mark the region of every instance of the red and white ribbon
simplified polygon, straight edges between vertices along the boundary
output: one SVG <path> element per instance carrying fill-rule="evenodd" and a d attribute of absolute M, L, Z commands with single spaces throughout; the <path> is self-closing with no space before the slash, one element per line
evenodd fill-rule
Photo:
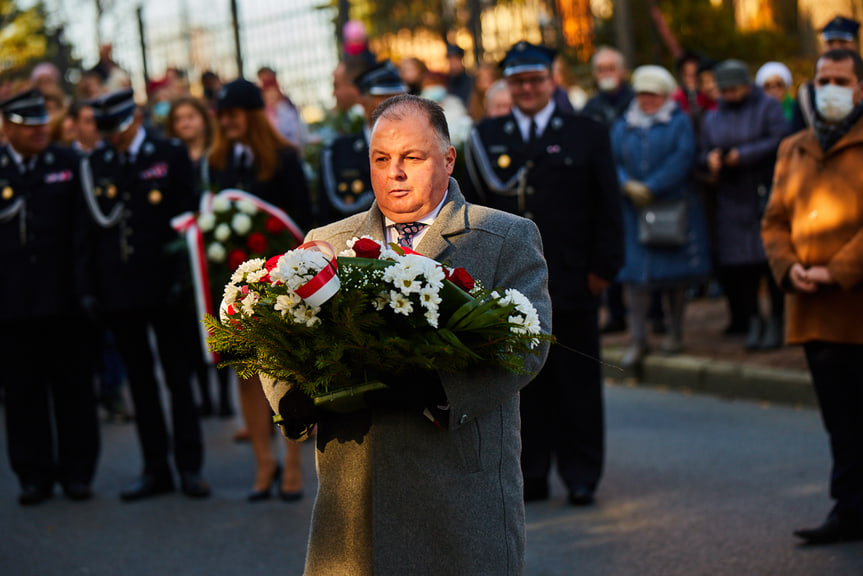
<path fill-rule="evenodd" d="M 205 314 L 214 315 L 214 309 L 211 294 L 208 263 L 202 233 L 198 225 L 198 216 L 213 213 L 213 201 L 218 196 L 234 202 L 242 200 L 248 201 L 259 210 L 275 218 L 286 227 L 298 244 L 303 242 L 304 236 L 301 230 L 285 211 L 249 193 L 234 189 L 227 189 L 215 194 L 208 192 L 202 195 L 199 207 L 199 215 L 188 211 L 171 219 L 171 226 L 179 233 L 183 234 L 186 240 L 190 258 L 198 317 L 202 319 Z M 207 343 L 208 333 L 202 321 L 200 327 L 200 342 L 205 357 L 213 364 L 219 360 L 217 354 L 210 352 Z"/>
<path fill-rule="evenodd" d="M 327 258 L 329 265 L 320 270 L 313 278 L 294 291 L 302 298 L 308 306 L 319 307 L 335 295 L 340 288 L 340 281 L 337 274 L 338 268 L 334 249 L 329 243 L 322 241 L 310 241 L 298 247 L 297 250 L 308 250 L 319 251 Z"/>

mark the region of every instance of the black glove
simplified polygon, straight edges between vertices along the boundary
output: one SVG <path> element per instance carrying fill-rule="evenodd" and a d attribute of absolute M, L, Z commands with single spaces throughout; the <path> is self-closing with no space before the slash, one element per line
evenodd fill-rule
<path fill-rule="evenodd" d="M 307 439 L 318 420 L 317 410 L 312 400 L 296 387 L 292 387 L 279 400 L 278 411 L 283 420 L 279 424 L 282 429 L 283 436 L 295 440 L 303 440 Z"/>

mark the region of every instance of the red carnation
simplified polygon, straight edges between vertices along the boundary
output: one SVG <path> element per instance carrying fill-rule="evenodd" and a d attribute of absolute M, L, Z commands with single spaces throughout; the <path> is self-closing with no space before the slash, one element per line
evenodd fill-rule
<path fill-rule="evenodd" d="M 448 280 L 466 292 L 472 291 L 474 287 L 474 280 L 467 271 L 462 266 L 449 271 L 445 267 L 444 269 Z"/>
<path fill-rule="evenodd" d="M 278 266 L 278 261 L 284 254 L 278 254 L 273 256 L 267 260 L 264 266 L 266 270 L 271 271 Z"/>
<path fill-rule="evenodd" d="M 271 216 L 266 220 L 265 224 L 265 228 L 267 232 L 273 235 L 279 234 L 286 230 L 286 226 L 278 219 Z"/>
<path fill-rule="evenodd" d="M 227 259 L 229 268 L 232 270 L 237 270 L 235 269 L 248 259 L 246 252 L 241 249 L 237 248 L 230 251 Z"/>
<path fill-rule="evenodd" d="M 268 244 L 266 236 L 259 232 L 252 232 L 247 239 L 247 245 L 251 253 L 256 254 L 262 254 L 266 253 Z"/>
<path fill-rule="evenodd" d="M 376 259 L 379 257 L 381 250 L 381 246 L 373 240 L 366 238 L 361 238 L 355 242 L 353 249 L 357 257 L 364 258 Z"/>

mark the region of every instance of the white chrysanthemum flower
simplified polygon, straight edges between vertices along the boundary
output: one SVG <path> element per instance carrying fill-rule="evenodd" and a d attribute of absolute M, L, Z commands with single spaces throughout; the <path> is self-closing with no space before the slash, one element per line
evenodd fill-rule
<path fill-rule="evenodd" d="M 230 238 L 231 234 L 231 229 L 229 225 L 225 223 L 220 223 L 216 228 L 214 232 L 214 237 L 220 242 L 225 242 Z"/>
<path fill-rule="evenodd" d="M 356 257 L 356 252 L 351 248 L 349 248 L 342 251 L 337 255 L 340 257 L 348 257 L 352 258 Z"/>
<path fill-rule="evenodd" d="M 429 325 L 433 328 L 438 328 L 439 312 L 438 314 L 437 308 L 433 309 L 428 309 L 425 314 L 425 318 Z"/>
<path fill-rule="evenodd" d="M 402 314 L 408 317 L 413 311 L 413 306 L 411 300 L 406 296 L 400 292 L 394 291 L 390 291 L 389 296 L 389 306 L 398 314 Z"/>
<path fill-rule="evenodd" d="M 274 306 L 274 310 L 281 312 L 281 316 L 285 317 L 289 313 L 293 314 L 293 309 L 302 302 L 302 299 L 294 293 L 290 293 L 287 295 L 279 295 Z"/>
<path fill-rule="evenodd" d="M 266 272 L 263 267 L 267 261 L 261 258 L 255 258 L 246 261 L 239 265 L 233 273 L 231 277 L 231 282 L 235 284 L 242 282 L 246 278 L 246 274 L 260 271 L 262 269 Z"/>
<path fill-rule="evenodd" d="M 217 242 L 213 242 L 208 246 L 207 251 L 207 257 L 209 261 L 220 263 L 225 261 L 226 255 L 226 250 L 221 244 Z"/>
<path fill-rule="evenodd" d="M 231 209 L 231 202 L 226 198 L 219 196 L 217 196 L 213 199 L 212 208 L 214 212 L 225 212 Z"/>
<path fill-rule="evenodd" d="M 422 306 L 429 310 L 437 310 L 438 306 L 442 301 L 442 300 L 439 294 L 439 290 L 431 286 L 426 286 L 421 289 L 419 293 Z"/>
<path fill-rule="evenodd" d="M 393 261 L 397 260 L 402 257 L 393 250 L 388 246 L 382 246 L 380 254 L 378 259 L 382 260 Z"/>
<path fill-rule="evenodd" d="M 271 280 L 283 282 L 290 290 L 295 290 L 309 280 L 329 263 L 327 259 L 321 252 L 310 250 L 292 250 L 283 255 L 278 261 L 276 268 L 270 274 Z"/>
<path fill-rule="evenodd" d="M 231 226 L 236 233 L 242 236 L 248 235 L 252 227 L 252 220 L 248 214 L 242 213 L 236 213 L 232 219 Z"/>
<path fill-rule="evenodd" d="M 259 294 L 255 292 L 249 292 L 247 296 L 241 301 L 243 314 L 247 316 L 254 316 L 254 308 L 260 298 Z"/>
<path fill-rule="evenodd" d="M 443 285 L 443 281 L 445 280 L 446 276 L 442 268 L 436 265 L 430 267 L 423 273 L 427 284 L 434 287 L 439 290 Z"/>
<path fill-rule="evenodd" d="M 223 300 L 225 305 L 229 305 L 233 304 L 236 300 L 237 296 L 241 294 L 241 290 L 237 286 L 233 284 L 229 284 L 225 286 L 223 293 Z"/>
<path fill-rule="evenodd" d="M 376 298 L 372 300 L 372 305 L 376 311 L 381 311 L 385 309 L 389 302 L 388 294 L 385 292 L 380 292 Z"/>
<path fill-rule="evenodd" d="M 216 222 L 216 218 L 214 214 L 210 213 L 206 213 L 200 215 L 197 220 L 197 223 L 201 231 L 205 233 L 211 231 L 214 227 Z"/>
<path fill-rule="evenodd" d="M 243 199 L 238 201 L 237 201 L 236 205 L 239 211 L 246 214 L 250 215 L 254 215 L 259 211 L 255 204 L 248 200 Z"/>
<path fill-rule="evenodd" d="M 384 280 L 391 283 L 405 295 L 419 292 L 422 287 L 422 281 L 417 279 L 420 273 L 416 270 L 410 270 L 405 268 L 398 263 L 387 268 L 384 275 Z"/>
<path fill-rule="evenodd" d="M 321 322 L 317 315 L 320 311 L 320 307 L 311 307 L 304 304 L 299 304 L 293 310 L 293 318 L 295 322 L 304 324 L 308 327 L 311 327 Z"/>
<path fill-rule="evenodd" d="M 267 276 L 268 272 L 266 269 L 260 269 L 248 273 L 246 277 L 246 282 L 251 283 L 260 282 L 263 277 Z"/>

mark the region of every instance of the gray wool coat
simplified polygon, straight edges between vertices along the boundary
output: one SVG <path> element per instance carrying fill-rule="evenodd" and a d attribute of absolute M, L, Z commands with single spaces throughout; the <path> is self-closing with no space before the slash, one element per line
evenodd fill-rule
<path fill-rule="evenodd" d="M 383 407 L 320 421 L 316 440 L 319 485 L 313 513 L 305 572 L 305 576 L 423 576 L 499 576 L 523 574 L 525 538 L 518 393 L 532 378 L 486 369 L 477 369 L 457 374 L 439 372 L 451 411 L 447 430 L 438 429 L 417 410 Z M 551 306 L 547 288 L 547 272 L 539 231 L 531 221 L 499 211 L 466 203 L 455 180 L 451 178 L 446 204 L 415 250 L 454 267 L 464 267 L 487 287 L 516 288 L 526 295 L 538 310 L 544 332 L 551 333 Z M 326 240 L 338 251 L 345 250 L 348 239 L 365 235 L 384 240 L 384 219 L 376 204 L 368 211 L 310 232 L 306 240 Z M 538 371 L 544 362 L 547 346 L 541 355 L 528 358 L 530 370 Z"/>

